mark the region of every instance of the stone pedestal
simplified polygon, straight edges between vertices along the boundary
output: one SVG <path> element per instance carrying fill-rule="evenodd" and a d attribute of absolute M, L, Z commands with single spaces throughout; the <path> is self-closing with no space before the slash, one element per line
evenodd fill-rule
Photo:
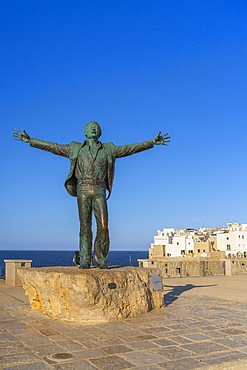
<path fill-rule="evenodd" d="M 232 263 L 231 259 L 229 259 L 227 260 L 226 258 L 225 263 L 225 275 L 227 276 L 231 276 L 232 274 Z"/>
<path fill-rule="evenodd" d="M 134 267 L 127 267 L 102 270 L 94 268 L 79 271 L 78 267 L 45 267 L 43 268 L 34 268 L 18 270 L 18 273 L 30 302 L 31 308 L 39 310 L 56 318 L 73 321 L 106 321 L 123 319 L 145 313 L 156 308 L 161 308 L 164 304 L 164 297 L 163 290 L 154 290 L 157 288 L 151 283 L 153 274 L 159 274 L 159 270 Z"/>
<path fill-rule="evenodd" d="M 5 274 L 6 276 L 5 281 L 6 285 L 15 286 L 21 286 L 22 284 L 20 279 L 17 273 L 17 271 L 20 267 L 22 269 L 31 267 L 32 260 L 4 260 L 5 264 Z"/>

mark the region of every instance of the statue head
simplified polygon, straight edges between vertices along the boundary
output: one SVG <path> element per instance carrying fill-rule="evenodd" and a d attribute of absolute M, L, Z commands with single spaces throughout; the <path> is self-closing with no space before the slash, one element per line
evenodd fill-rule
<path fill-rule="evenodd" d="M 84 129 L 84 133 L 87 138 L 90 139 L 97 139 L 101 136 L 102 132 L 102 130 L 100 126 L 97 122 L 93 121 L 89 121 L 91 122 L 88 122 Z"/>

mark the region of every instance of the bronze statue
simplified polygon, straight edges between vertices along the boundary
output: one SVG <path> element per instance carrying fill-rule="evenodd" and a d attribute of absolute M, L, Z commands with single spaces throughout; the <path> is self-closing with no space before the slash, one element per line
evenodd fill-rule
<path fill-rule="evenodd" d="M 160 131 L 154 139 L 135 144 L 116 146 L 111 142 L 103 144 L 98 140 L 102 133 L 100 125 L 96 121 L 91 121 L 85 126 L 84 133 L 87 139 L 83 143 L 75 142 L 65 145 L 44 141 L 30 137 L 25 130 L 21 131 L 16 129 L 13 134 L 16 140 L 20 140 L 30 144 L 33 147 L 51 152 L 55 154 L 69 158 L 71 163 L 70 171 L 64 185 L 70 195 L 77 197 L 80 225 L 80 264 L 79 268 L 89 268 L 91 264 L 92 252 L 92 213 L 94 213 L 96 219 L 97 231 L 94 247 L 94 254 L 97 268 L 107 268 L 108 257 L 110 240 L 109 241 L 108 221 L 107 200 L 110 196 L 112 189 L 114 174 L 115 160 L 118 158 L 131 155 L 151 148 L 155 145 L 166 145 L 170 142 L 168 134 L 162 135 Z M 106 189 L 109 195 L 106 198 Z"/>

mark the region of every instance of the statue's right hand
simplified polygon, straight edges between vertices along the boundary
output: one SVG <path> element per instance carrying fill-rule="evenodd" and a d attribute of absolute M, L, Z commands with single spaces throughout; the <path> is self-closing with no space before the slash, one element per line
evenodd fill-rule
<path fill-rule="evenodd" d="M 21 131 L 17 129 L 14 129 L 13 134 L 13 138 L 14 136 L 15 140 L 19 140 L 23 141 L 27 143 L 30 141 L 30 137 L 26 132 L 25 130 Z"/>

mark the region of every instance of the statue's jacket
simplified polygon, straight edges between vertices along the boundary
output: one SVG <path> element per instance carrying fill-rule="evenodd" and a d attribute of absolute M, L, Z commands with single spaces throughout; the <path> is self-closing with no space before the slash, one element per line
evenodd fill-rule
<path fill-rule="evenodd" d="M 77 196 L 77 180 L 75 174 L 75 170 L 79 151 L 88 142 L 81 143 L 73 141 L 69 144 L 59 144 L 45 141 L 33 138 L 30 138 L 30 146 L 36 148 L 51 152 L 51 153 L 62 156 L 70 158 L 70 170 L 64 185 L 68 193 L 72 196 Z M 107 199 L 110 197 L 112 189 L 114 177 L 115 169 L 115 160 L 118 158 L 128 156 L 154 147 L 153 140 L 149 140 L 140 143 L 117 146 L 110 142 L 101 144 L 101 149 L 104 150 L 107 161 L 106 189 L 108 190 L 108 195 Z"/>

